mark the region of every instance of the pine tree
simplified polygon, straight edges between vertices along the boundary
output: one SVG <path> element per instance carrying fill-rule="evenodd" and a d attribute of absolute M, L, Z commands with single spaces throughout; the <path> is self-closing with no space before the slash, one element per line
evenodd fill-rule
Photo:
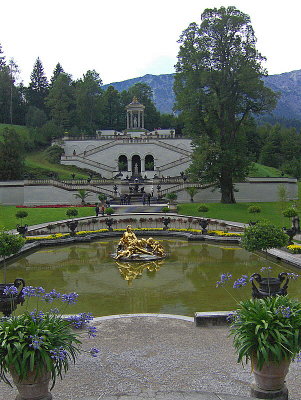
<path fill-rule="evenodd" d="M 61 73 L 65 73 L 65 72 L 61 64 L 58 62 L 56 65 L 55 70 L 54 68 L 53 74 L 50 80 L 50 86 L 51 88 L 58 77 Z"/>
<path fill-rule="evenodd" d="M 2 70 L 6 67 L 5 56 L 3 56 L 3 53 L 2 46 L 0 43 L 0 71 Z"/>
<path fill-rule="evenodd" d="M 45 75 L 43 66 L 41 61 L 38 57 L 34 65 L 33 70 L 30 77 L 31 79 L 29 86 L 27 90 L 27 100 L 29 104 L 43 110 L 45 107 L 45 99 L 48 93 L 49 86 L 46 75 Z"/>
<path fill-rule="evenodd" d="M 68 74 L 61 73 L 56 80 L 47 97 L 46 102 L 48 108 L 51 116 L 58 127 L 63 128 L 70 128 L 72 125 L 72 113 L 74 112 L 75 104 L 75 91 L 72 80 Z"/>

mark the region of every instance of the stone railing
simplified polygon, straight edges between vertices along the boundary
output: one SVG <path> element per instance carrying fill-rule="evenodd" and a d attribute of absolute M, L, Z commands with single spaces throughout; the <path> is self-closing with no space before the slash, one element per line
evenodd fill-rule
<path fill-rule="evenodd" d="M 122 135 L 102 135 L 100 136 L 73 136 L 75 137 L 68 136 L 58 140 L 53 141 L 55 142 L 70 141 L 82 141 L 91 140 L 95 141 L 110 140 L 128 140 L 141 139 L 139 138 L 133 138 Z M 186 139 L 188 138 L 181 135 L 176 135 L 178 136 L 170 135 L 158 134 L 156 135 L 146 135 L 142 137 L 143 140 L 152 139 L 154 140 L 159 139 L 175 140 L 178 139 Z"/>

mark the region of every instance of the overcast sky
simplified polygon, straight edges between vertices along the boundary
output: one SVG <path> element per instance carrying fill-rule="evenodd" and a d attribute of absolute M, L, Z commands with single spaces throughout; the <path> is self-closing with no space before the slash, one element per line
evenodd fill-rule
<path fill-rule="evenodd" d="M 65 71 L 71 74 L 74 79 L 80 78 L 87 70 L 94 69 L 98 72 L 104 84 L 150 74 L 173 73 L 179 47 L 177 41 L 182 31 L 192 22 L 200 23 L 201 12 L 206 8 L 234 5 L 241 11 L 249 15 L 257 38 L 257 48 L 267 59 L 265 65 L 270 75 L 301 69 L 301 59 L 300 42 L 301 30 L 300 26 L 301 4 L 300 0 L 287 0 L 283 3 L 272 0 L 239 0 L 228 2 L 209 0 L 110 0 L 15 0 L 10 2 L 2 0 L 0 10 L 0 42 L 7 60 L 13 57 L 19 66 L 24 84 L 28 84 L 33 65 L 37 57 L 41 59 L 46 74 L 49 79 L 57 62 L 61 63 Z"/>

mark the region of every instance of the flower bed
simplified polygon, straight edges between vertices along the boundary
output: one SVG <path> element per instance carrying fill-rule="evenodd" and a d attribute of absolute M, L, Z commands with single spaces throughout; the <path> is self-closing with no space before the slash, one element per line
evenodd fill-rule
<path fill-rule="evenodd" d="M 132 231 L 154 231 L 163 232 L 161 231 L 169 232 L 167 231 L 176 232 L 185 232 L 190 233 L 201 234 L 203 230 L 188 228 L 183 228 L 179 229 L 175 228 L 172 228 L 165 230 L 162 228 L 136 228 Z M 26 237 L 26 241 L 29 242 L 57 239 L 70 237 L 70 233 L 61 234 L 63 233 L 55 233 L 57 234 L 52 234 L 45 236 L 32 236 Z M 226 237 L 237 237 L 242 235 L 238 233 L 231 233 L 220 231 L 208 231 L 209 236 L 210 235 Z M 101 229 L 93 230 L 85 230 L 79 231 L 74 234 L 77 236 L 83 236 L 95 233 L 106 232 L 110 231 L 106 228 Z M 123 228 L 117 228 L 112 230 L 114 232 L 123 232 L 127 229 Z"/>
<path fill-rule="evenodd" d="M 77 205 L 71 204 L 73 205 L 63 204 L 56 204 L 54 205 L 40 205 L 26 206 L 20 205 L 15 207 L 18 208 L 61 208 L 78 207 L 95 207 L 95 204 L 81 204 Z"/>
<path fill-rule="evenodd" d="M 287 246 L 287 249 L 294 254 L 301 254 L 301 245 L 296 245 L 295 244 Z"/>

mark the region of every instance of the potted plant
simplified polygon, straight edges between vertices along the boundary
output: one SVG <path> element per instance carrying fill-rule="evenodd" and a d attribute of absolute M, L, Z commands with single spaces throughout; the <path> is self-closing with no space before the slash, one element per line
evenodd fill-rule
<path fill-rule="evenodd" d="M 75 208 L 68 208 L 66 212 L 66 216 L 71 217 L 72 219 L 72 221 L 67 222 L 67 225 L 70 230 L 70 234 L 71 236 L 75 236 L 75 229 L 77 228 L 78 222 L 79 221 L 74 221 L 73 217 L 77 216 L 78 214 L 78 210 Z"/>
<path fill-rule="evenodd" d="M 0 319 L 0 379 L 12 386 L 6 375 L 9 371 L 19 392 L 18 399 L 26 400 L 39 399 L 52 399 L 49 389 L 49 382 L 52 381 L 52 389 L 55 384 L 57 377 L 63 378 L 63 373 L 67 373 L 70 363 L 75 363 L 78 354 L 82 351 L 80 336 L 83 332 L 81 328 L 86 328 L 90 337 L 95 335 L 96 328 L 88 325 L 93 318 L 91 314 L 83 313 L 65 318 L 57 309 L 50 308 L 49 303 L 58 302 L 66 309 L 65 305 L 76 303 L 78 297 L 77 293 L 61 294 L 54 290 L 47 293 L 42 287 L 27 286 L 23 290 L 23 295 L 26 300 L 32 296 L 37 300 L 38 308 L 31 312 L 27 310 L 23 314 Z M 14 294 L 17 288 L 11 287 L 7 289 L 7 294 Z M 94 357 L 98 350 L 93 348 L 88 351 Z M 44 304 L 45 311 L 41 311 L 41 304 Z M 75 328 L 80 328 L 80 334 L 76 332 Z"/>
<path fill-rule="evenodd" d="M 26 218 L 28 215 L 27 211 L 19 210 L 15 215 L 17 219 L 21 219 L 21 225 L 18 224 L 16 228 L 17 228 L 18 233 L 23 236 L 25 236 L 28 229 L 28 225 L 23 225 L 23 218 Z"/>
<path fill-rule="evenodd" d="M 254 372 L 255 382 L 251 387 L 251 395 L 257 398 L 287 398 L 287 390 L 284 384 L 286 374 L 287 374 L 290 362 L 298 355 L 301 349 L 301 302 L 297 300 L 292 299 L 287 296 L 276 296 L 259 299 L 252 299 L 241 301 L 233 315 L 230 331 L 233 336 L 233 341 L 234 347 L 238 356 L 238 362 L 251 362 L 251 366 Z M 270 397 L 260 397 L 267 392 L 269 393 Z"/>
<path fill-rule="evenodd" d="M 209 220 L 203 218 L 199 220 L 199 225 L 201 226 L 202 230 L 202 234 L 207 234 L 207 227 L 209 224 Z M 198 208 L 198 212 L 202 213 L 201 214 L 205 213 L 209 211 L 209 207 L 205 204 L 200 204 L 200 206 Z"/>

